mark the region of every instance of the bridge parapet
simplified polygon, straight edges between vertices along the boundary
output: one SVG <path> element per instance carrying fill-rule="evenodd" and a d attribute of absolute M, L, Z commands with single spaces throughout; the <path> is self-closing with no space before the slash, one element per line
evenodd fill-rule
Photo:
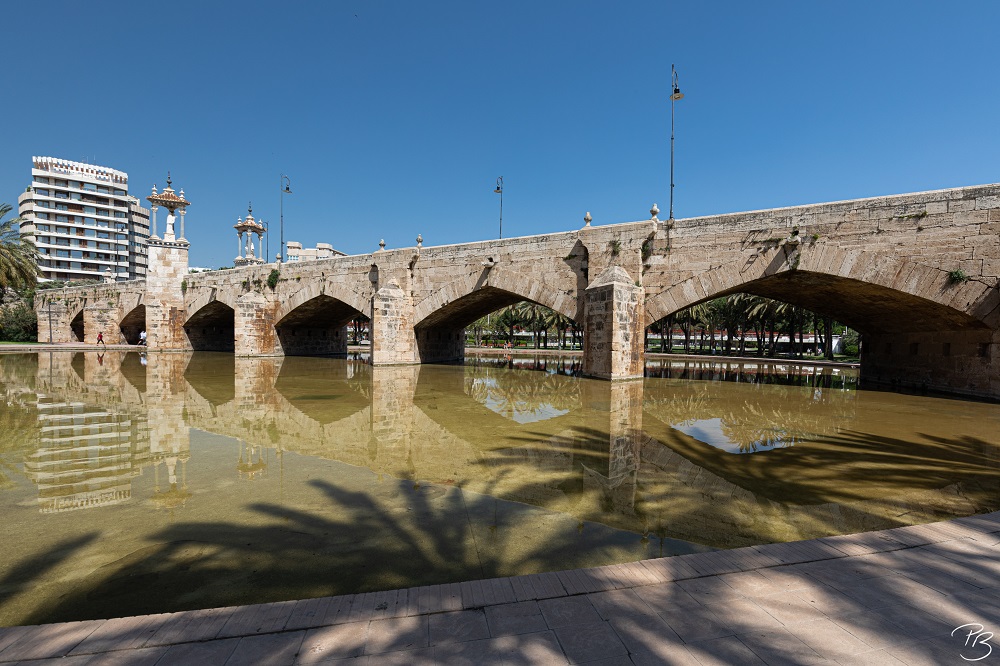
<path fill-rule="evenodd" d="M 523 237 L 441 246 L 401 248 L 301 263 L 269 264 L 187 275 L 187 244 L 179 241 L 151 247 L 149 280 L 52 291 L 36 303 L 41 339 L 94 341 L 97 329 L 118 326 L 126 340 L 146 325 L 151 349 L 208 349 L 233 351 L 238 355 L 344 354 L 347 323 L 358 314 L 371 318 L 373 365 L 460 360 L 464 355 L 464 327 L 499 308 L 527 299 L 574 319 L 590 341 L 583 372 L 615 379 L 632 376 L 641 364 L 643 327 L 691 305 L 738 291 L 774 298 L 829 315 L 867 334 L 866 356 L 883 377 L 900 361 L 880 362 L 878 350 L 892 345 L 882 335 L 936 335 L 910 341 L 921 351 L 944 343 L 963 363 L 927 360 L 927 384 L 1000 396 L 1000 338 L 1000 184 L 666 221 L 652 219 Z M 595 279 L 610 271 L 615 275 L 613 290 Z M 611 303 L 593 296 L 606 291 Z"/>

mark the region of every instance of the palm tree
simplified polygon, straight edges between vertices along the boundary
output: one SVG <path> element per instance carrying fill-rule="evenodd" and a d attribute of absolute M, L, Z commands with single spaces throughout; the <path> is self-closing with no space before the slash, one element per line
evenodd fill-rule
<path fill-rule="evenodd" d="M 2 220 L 12 209 L 11 204 L 0 204 L 0 300 L 7 289 L 20 289 L 33 287 L 39 274 L 37 258 L 38 252 L 31 235 L 22 233 L 19 227 L 24 221 L 19 217 Z"/>

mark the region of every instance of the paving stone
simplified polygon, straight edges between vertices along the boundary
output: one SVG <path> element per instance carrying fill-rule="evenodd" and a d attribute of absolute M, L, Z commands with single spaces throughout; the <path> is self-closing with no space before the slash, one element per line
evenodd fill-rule
<path fill-rule="evenodd" d="M 0 653 L 0 660 L 5 661 L 39 659 L 65 656 L 97 629 L 103 625 L 103 620 L 39 625 L 22 634 Z"/>
<path fill-rule="evenodd" d="M 669 612 L 660 612 L 660 616 L 674 632 L 686 643 L 702 641 L 727 636 L 734 635 L 735 631 L 709 608 L 701 605 L 679 609 Z"/>
<path fill-rule="evenodd" d="M 156 621 L 155 616 L 138 616 L 134 617 L 118 618 L 105 621 L 96 628 L 73 649 L 69 654 L 82 654 L 106 652 L 114 650 L 131 649 L 142 647 L 165 625 Z"/>
<path fill-rule="evenodd" d="M 499 638 L 486 639 L 441 645 L 432 647 L 432 657 L 435 664 L 445 664 L 457 666 L 485 666 L 500 665 L 505 663 L 504 658 L 505 652 Z"/>
<path fill-rule="evenodd" d="M 367 657 L 370 664 L 380 666 L 438 666 L 442 663 L 435 655 L 435 649 L 431 647 L 412 650 L 384 653 L 374 657 Z"/>
<path fill-rule="evenodd" d="M 801 665 L 825 663 L 829 661 L 800 638 L 798 630 L 792 632 L 783 628 L 779 628 L 766 631 L 740 633 L 738 637 L 754 654 L 769 665 L 787 664 L 796 666 Z"/>
<path fill-rule="evenodd" d="M 831 617 L 830 619 L 874 650 L 881 649 L 918 641 L 926 637 L 917 638 L 892 621 L 880 611 L 865 610 Z"/>
<path fill-rule="evenodd" d="M 741 595 L 746 596 L 765 596 L 774 593 L 772 582 L 760 573 L 756 571 L 746 571 L 720 575 L 718 578 L 723 581 L 731 588 Z"/>
<path fill-rule="evenodd" d="M 2 662 L 6 666 L 94 666 L 97 659 L 102 666 L 107 663 L 117 664 L 124 663 L 130 666 L 134 664 L 137 666 L 155 663 L 155 659 L 151 662 L 149 655 L 142 661 L 131 661 L 119 662 L 104 659 L 108 655 L 80 655 L 78 656 L 60 657 L 56 658 L 26 661 L 22 662 Z M 115 654 L 126 656 L 131 655 L 137 650 L 131 650 Z M 162 653 L 165 648 L 153 648 L 150 650 L 158 650 Z M 157 659 L 161 655 L 157 655 Z"/>
<path fill-rule="evenodd" d="M 549 628 L 553 629 L 564 626 L 598 622 L 601 618 L 593 606 L 585 596 L 541 600 L 537 604 Z"/>
<path fill-rule="evenodd" d="M 627 655 L 627 650 L 609 623 L 600 621 L 589 623 L 577 623 L 553 629 L 563 651 L 571 663 L 580 663 L 622 655 Z"/>
<path fill-rule="evenodd" d="M 293 632 L 242 637 L 235 649 L 226 662 L 224 666 L 286 666 L 294 663 L 306 633 L 304 630 Z"/>
<path fill-rule="evenodd" d="M 783 624 L 750 599 L 744 598 L 735 598 L 706 605 L 722 622 L 736 633 L 769 631 L 784 628 Z"/>
<path fill-rule="evenodd" d="M 683 641 L 658 614 L 647 616 L 637 616 L 623 617 L 610 620 L 609 624 L 630 653 L 639 651 L 653 653 L 658 653 L 668 646 L 683 646 Z"/>
<path fill-rule="evenodd" d="M 476 609 L 434 614 L 428 617 L 430 646 L 448 643 L 482 639 L 490 637 L 485 611 Z"/>
<path fill-rule="evenodd" d="M 546 631 L 548 627 L 536 601 L 525 601 L 488 607 L 485 610 L 488 626 L 493 637 L 516 634 L 526 634 Z"/>
<path fill-rule="evenodd" d="M 406 617 L 371 621 L 368 626 L 367 639 L 365 654 L 372 655 L 401 650 L 409 650 L 429 646 L 428 621 L 428 616 L 410 616 Z"/>
<path fill-rule="evenodd" d="M 700 664 L 704 666 L 732 666 L 736 664 L 743 666 L 753 666 L 766 664 L 759 657 L 736 636 L 725 637 L 699 641 L 686 646 L 690 653 L 694 655 Z"/>
<path fill-rule="evenodd" d="M 669 583 L 641 588 L 633 591 L 656 613 L 671 613 L 679 610 L 703 608 L 704 606 L 681 588 L 675 583 Z"/>
<path fill-rule="evenodd" d="M 226 638 L 211 641 L 195 643 L 187 643 L 171 646 L 167 649 L 156 663 L 157 666 L 189 666 L 193 664 L 224 664 L 231 655 L 240 641 L 240 638 Z"/>
<path fill-rule="evenodd" d="M 498 579 L 492 579 L 491 583 L 493 587 L 495 599 L 493 604 L 501 604 L 513 602 L 517 600 L 515 595 L 509 578 L 500 578 Z"/>
<path fill-rule="evenodd" d="M 795 626 L 794 631 L 796 637 L 814 650 L 823 657 L 834 660 L 855 654 L 870 651 L 872 647 L 828 618 L 816 621 L 803 623 Z"/>
<path fill-rule="evenodd" d="M 87 666 L 149 666 L 159 662 L 171 647 L 163 646 L 149 647 L 105 653 L 93 656 Z M 62 664 L 59 666 L 72 666 L 72 664 Z"/>
<path fill-rule="evenodd" d="M 775 595 L 756 598 L 752 600 L 770 615 L 787 627 L 811 620 L 817 620 L 825 617 L 823 612 L 815 607 L 809 602 L 793 594 L 780 593 Z"/>
<path fill-rule="evenodd" d="M 795 596 L 810 604 L 813 608 L 827 616 L 853 612 L 864 608 L 857 600 L 829 586 L 815 586 L 806 588 L 802 588 L 791 591 L 790 594 Z"/>
<path fill-rule="evenodd" d="M 448 611 L 461 610 L 462 606 L 461 595 L 461 587 L 459 583 L 452 583 L 444 586 L 441 593 L 442 607 L 442 611 Z"/>
<path fill-rule="evenodd" d="M 890 650 L 875 650 L 868 652 L 852 655 L 838 659 L 836 663 L 842 666 L 904 666 L 906 663 L 898 659 Z"/>
<path fill-rule="evenodd" d="M 589 594 L 585 597 L 604 620 L 613 620 L 628 617 L 640 617 L 656 615 L 655 611 L 644 601 L 635 590 L 626 589 L 622 590 L 614 590 Z"/>
<path fill-rule="evenodd" d="M 330 597 L 320 598 L 296 601 L 292 609 L 285 627 L 291 629 L 304 629 L 318 626 L 320 622 L 325 615 L 326 609 L 333 600 Z"/>
<path fill-rule="evenodd" d="M 356 657 L 363 653 L 366 645 L 369 623 L 358 623 L 354 624 L 341 624 L 311 629 L 307 631 L 302 641 L 298 658 L 296 663 L 307 664 L 325 663 L 327 660 Z"/>
<path fill-rule="evenodd" d="M 742 596 L 727 583 L 723 576 L 710 576 L 702 578 L 679 581 L 675 584 L 700 603 L 713 603 L 732 598 L 738 598 Z"/>
<path fill-rule="evenodd" d="M 6 648 L 14 643 L 23 636 L 37 629 L 37 627 L 31 626 L 19 626 L 17 627 L 8 627 L 0 628 L 0 653 L 2 653 Z"/>

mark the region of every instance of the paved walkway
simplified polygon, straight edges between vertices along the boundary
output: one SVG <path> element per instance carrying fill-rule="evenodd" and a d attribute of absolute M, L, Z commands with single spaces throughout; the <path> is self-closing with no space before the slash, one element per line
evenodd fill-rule
<path fill-rule="evenodd" d="M 1000 636 L 995 647 L 986 632 L 1000 632 L 1000 512 L 947 522 L 808 541 L 711 552 L 588 569 L 307 600 L 116 619 L 0 629 L 0 663 L 80 665 L 131 664 L 467 664 L 895 664 L 959 664 L 985 656 L 978 664 L 1000 664 Z M 977 623 L 954 634 L 956 626 Z"/>

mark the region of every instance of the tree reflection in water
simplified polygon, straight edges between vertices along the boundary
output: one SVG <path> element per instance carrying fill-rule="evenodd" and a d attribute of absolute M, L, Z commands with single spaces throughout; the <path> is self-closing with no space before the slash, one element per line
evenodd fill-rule
<path fill-rule="evenodd" d="M 850 378 L 780 366 L 772 380 L 766 364 L 672 363 L 669 376 L 634 382 L 598 382 L 573 376 L 575 360 L 541 357 L 525 361 L 543 372 L 520 370 L 521 359 L 481 360 L 465 365 L 374 368 L 360 361 L 306 358 L 236 359 L 232 355 L 150 354 L 147 367 L 110 352 L 99 365 L 91 354 L 8 357 L 0 367 L 8 409 L 0 412 L 0 461 L 6 480 L 0 486 L 12 538 L 0 547 L 0 581 L 31 558 L 58 563 L 39 577 L 37 597 L 50 605 L 26 612 L 27 594 L 14 585 L 0 608 L 0 617 L 65 618 L 85 607 L 106 609 L 169 599 L 156 610 L 270 600 L 565 568 L 684 552 L 700 546 L 725 547 L 887 527 L 998 508 L 1000 493 L 997 408 L 989 405 L 855 391 Z M 682 432 L 685 426 L 716 423 L 716 434 L 737 456 Z M 81 421 L 57 436 L 41 429 L 39 395 L 48 414 Z M 85 460 L 74 455 L 97 435 L 117 439 Z M 67 539 L 80 551 L 75 557 L 43 558 Z M 43 516 L 57 531 L 38 530 L 40 509 L 62 507 Z M 57 414 L 54 403 L 81 405 L 80 413 Z M 79 590 L 68 594 L 52 580 L 75 580 Z M 20 470 L 27 460 L 40 461 L 30 479 Z M 73 542 L 74 536 L 93 533 L 101 537 Z"/>

